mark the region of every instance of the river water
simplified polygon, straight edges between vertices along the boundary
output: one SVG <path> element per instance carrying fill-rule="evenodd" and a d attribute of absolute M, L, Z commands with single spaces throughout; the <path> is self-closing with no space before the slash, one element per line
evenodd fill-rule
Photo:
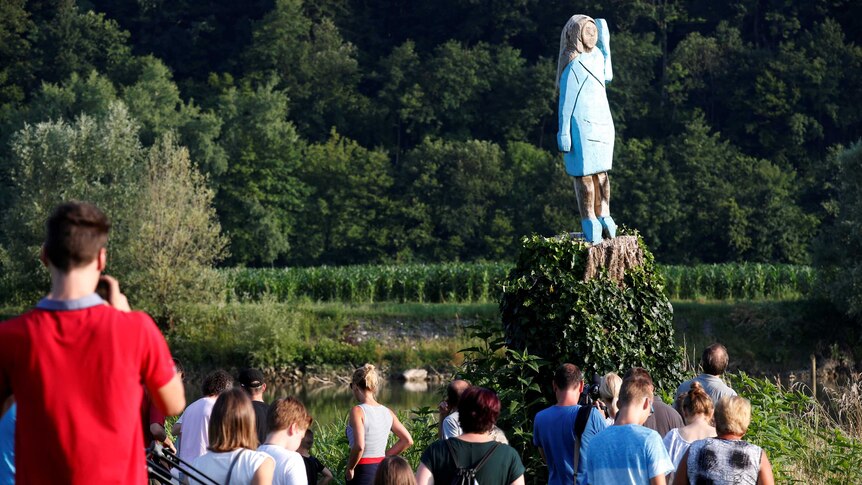
<path fill-rule="evenodd" d="M 346 418 L 351 407 L 356 404 L 348 385 L 339 383 L 333 384 L 305 384 L 268 386 L 263 399 L 268 403 L 278 398 L 293 396 L 303 402 L 317 424 L 321 426 L 346 422 Z M 409 383 L 391 381 L 383 383 L 377 395 L 378 401 L 396 412 L 419 408 L 426 406 L 436 410 L 437 405 L 445 396 L 445 384 Z M 190 403 L 201 397 L 200 384 L 187 383 L 187 401 Z"/>

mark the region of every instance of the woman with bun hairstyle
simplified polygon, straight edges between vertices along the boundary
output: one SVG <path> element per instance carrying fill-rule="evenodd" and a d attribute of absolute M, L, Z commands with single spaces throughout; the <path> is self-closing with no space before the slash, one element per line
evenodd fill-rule
<path fill-rule="evenodd" d="M 377 402 L 375 397 L 379 384 L 379 376 L 374 365 L 367 364 L 355 370 L 352 378 L 350 388 L 358 404 L 351 409 L 346 432 L 350 448 L 345 474 L 347 485 L 372 485 L 379 463 L 387 456 L 398 455 L 414 443 L 411 435 L 391 410 Z M 387 450 L 386 446 L 390 431 L 398 438 L 394 445 Z"/>
<path fill-rule="evenodd" d="M 711 425 L 714 411 L 712 400 L 698 381 L 694 381 L 689 391 L 681 395 L 681 413 L 686 425 L 681 428 L 675 428 L 668 432 L 663 441 L 675 467 L 679 465 L 680 460 L 693 442 L 716 436 L 716 428 Z"/>
<path fill-rule="evenodd" d="M 275 464 L 274 459 L 265 453 L 255 450 L 258 445 L 255 414 L 250 397 L 241 388 L 233 388 L 221 393 L 214 404 L 208 426 L 209 440 L 208 451 L 194 460 L 193 466 L 217 482 L 227 485 L 267 485 L 272 483 Z"/>

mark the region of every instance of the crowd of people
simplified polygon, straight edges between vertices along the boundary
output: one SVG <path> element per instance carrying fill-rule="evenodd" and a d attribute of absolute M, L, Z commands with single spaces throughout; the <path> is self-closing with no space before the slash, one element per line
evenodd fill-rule
<path fill-rule="evenodd" d="M 223 369 L 206 375 L 201 388 L 203 397 L 186 406 L 181 370 L 151 317 L 131 310 L 115 279 L 102 275 L 107 259 L 106 245 L 110 223 L 105 215 L 93 205 L 72 202 L 57 207 L 49 219 L 40 257 L 51 275 L 51 292 L 27 313 L 0 324 L 0 484 L 99 483 L 144 484 L 150 479 L 173 483 L 326 485 L 335 477 L 313 454 L 312 418 L 300 400 L 290 397 L 264 403 L 265 381 L 259 369 L 244 369 L 236 379 Z M 679 385 L 674 403 L 663 403 L 646 368 L 633 367 L 622 376 L 609 372 L 585 393 L 584 377 L 579 367 L 569 362 L 556 369 L 551 384 L 557 402 L 535 415 L 532 439 L 548 468 L 548 484 L 774 484 L 770 462 L 763 449 L 744 440 L 751 418 L 751 406 L 720 378 L 729 364 L 727 350 L 717 343 L 703 350 L 701 375 Z M 502 404 L 495 392 L 460 379 L 451 382 L 440 405 L 439 439 L 424 449 L 415 472 L 401 454 L 414 444 L 409 431 L 393 411 L 376 400 L 381 378 L 373 365 L 367 364 L 354 371 L 349 387 L 356 402 L 349 411 L 346 431 L 349 447 L 344 478 L 348 485 L 422 485 L 445 484 L 521 485 L 526 482 L 523 461 L 497 424 Z M 146 459 L 145 447 L 168 452 L 167 476 L 152 472 L 160 466 Z M 168 434 L 165 417 L 180 415 Z M 105 288 L 101 295 L 93 290 L 101 283 Z"/>

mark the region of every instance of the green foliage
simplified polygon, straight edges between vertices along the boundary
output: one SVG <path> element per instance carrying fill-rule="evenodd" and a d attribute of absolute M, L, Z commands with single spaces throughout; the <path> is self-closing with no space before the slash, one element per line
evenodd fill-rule
<path fill-rule="evenodd" d="M 319 261 L 325 264 L 344 264 L 356 260 L 381 260 L 389 243 L 393 208 L 389 195 L 393 183 L 388 158 L 384 152 L 366 150 L 353 141 L 342 137 L 333 131 L 329 140 L 324 144 L 311 145 L 305 150 L 304 161 L 298 171 L 298 177 L 308 185 L 309 193 L 304 202 L 302 211 L 297 215 L 296 226 L 303 228 L 303 232 L 296 234 L 289 260 L 299 265 L 307 261 Z"/>
<path fill-rule="evenodd" d="M 302 298 L 309 298 L 315 301 L 340 301 L 354 303 L 371 303 L 377 301 L 427 302 L 481 302 L 496 301 L 499 294 L 498 284 L 509 270 L 509 265 L 498 263 L 448 263 L 431 265 L 419 265 L 353 266 L 269 269 L 238 269 L 224 270 L 229 282 L 229 287 L 239 299 L 258 300 L 267 295 L 280 301 L 290 301 Z"/>
<path fill-rule="evenodd" d="M 787 389 L 768 380 L 752 378 L 743 373 L 729 375 L 731 385 L 740 395 L 750 400 L 752 405 L 752 417 L 748 432 L 744 439 L 764 448 L 772 464 L 777 483 L 827 483 L 831 484 L 858 483 L 862 478 L 862 470 L 858 465 L 858 457 L 862 449 L 862 441 L 857 437 L 848 436 L 817 401 L 806 395 L 797 387 Z"/>
<path fill-rule="evenodd" d="M 773 265 L 753 263 L 744 264 L 729 264 L 682 266 L 662 266 L 661 270 L 664 277 L 666 293 L 670 299 L 756 300 L 798 298 L 810 293 L 815 288 L 815 271 L 809 266 Z"/>
<path fill-rule="evenodd" d="M 53 208 L 61 202 L 74 199 L 92 202 L 104 210 L 115 223 L 108 249 L 127 247 L 131 238 L 127 216 L 134 207 L 139 181 L 142 150 L 137 136 L 138 127 L 122 103 L 112 103 L 105 116 L 97 119 L 83 114 L 70 124 L 64 121 L 47 122 L 26 126 L 13 137 L 12 148 L 11 175 L 12 197 L 9 209 L 5 211 L 2 228 L 5 247 L 9 255 L 9 273 L 13 275 L 17 292 L 24 301 L 34 301 L 34 297 L 46 287 L 48 273 L 42 269 L 38 256 L 44 237 L 43 227 Z M 118 251 L 112 256 L 108 272 L 126 267 L 123 251 Z"/>
<path fill-rule="evenodd" d="M 126 223 L 131 226 L 130 232 L 135 235 L 122 250 L 128 254 L 129 276 L 127 282 L 132 293 L 141 297 L 136 306 L 146 309 L 155 316 L 166 316 L 180 302 L 205 302 L 222 292 L 224 285 L 221 277 L 212 266 L 224 257 L 227 241 L 222 235 L 212 203 L 213 191 L 206 186 L 206 179 L 191 163 L 187 150 L 178 146 L 175 138 L 169 134 L 159 138 L 149 150 L 142 186 L 130 218 Z"/>
<path fill-rule="evenodd" d="M 837 155 L 837 165 L 830 183 L 834 189 L 834 197 L 829 204 L 831 216 L 817 242 L 816 253 L 816 263 L 823 278 L 823 287 L 820 294 L 856 320 L 862 320 L 862 265 L 858 256 L 862 250 L 862 193 L 860 189 L 862 182 L 862 142 L 857 142 Z"/>
<path fill-rule="evenodd" d="M 237 263 L 269 264 L 288 253 L 294 215 L 301 207 L 304 186 L 295 176 L 303 145 L 288 117 L 288 100 L 285 93 L 268 84 L 255 87 L 245 83 L 241 86 L 226 88 L 219 97 L 218 114 L 224 122 L 220 142 L 226 153 L 228 164 L 226 171 L 214 177 L 217 188 L 215 203 L 220 220 L 231 240 L 229 261 Z"/>
<path fill-rule="evenodd" d="M 550 365 L 541 372 L 545 382 L 550 380 L 554 367 L 566 362 L 577 363 L 587 374 L 612 372 L 623 373 L 634 365 L 648 369 L 659 388 L 674 386 L 680 381 L 680 363 L 682 355 L 673 338 L 672 307 L 665 294 L 662 276 L 656 267 L 652 256 L 639 238 L 639 243 L 644 255 L 644 264 L 626 271 L 622 286 L 610 278 L 604 268 L 598 277 L 583 281 L 590 246 L 584 242 L 566 237 L 552 239 L 535 236 L 523 239 L 518 261 L 505 280 L 500 306 L 507 342 L 512 349 L 525 350 L 548 361 Z"/>

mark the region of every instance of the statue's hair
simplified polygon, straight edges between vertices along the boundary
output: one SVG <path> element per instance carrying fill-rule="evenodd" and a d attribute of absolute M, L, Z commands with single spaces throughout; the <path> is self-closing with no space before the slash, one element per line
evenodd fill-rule
<path fill-rule="evenodd" d="M 559 84 L 563 69 L 577 57 L 580 53 L 591 51 L 583 44 L 583 33 L 584 27 L 587 23 L 591 23 L 598 28 L 594 19 L 585 15 L 576 14 L 569 19 L 562 30 L 560 40 L 560 46 L 555 86 L 559 89 Z"/>

